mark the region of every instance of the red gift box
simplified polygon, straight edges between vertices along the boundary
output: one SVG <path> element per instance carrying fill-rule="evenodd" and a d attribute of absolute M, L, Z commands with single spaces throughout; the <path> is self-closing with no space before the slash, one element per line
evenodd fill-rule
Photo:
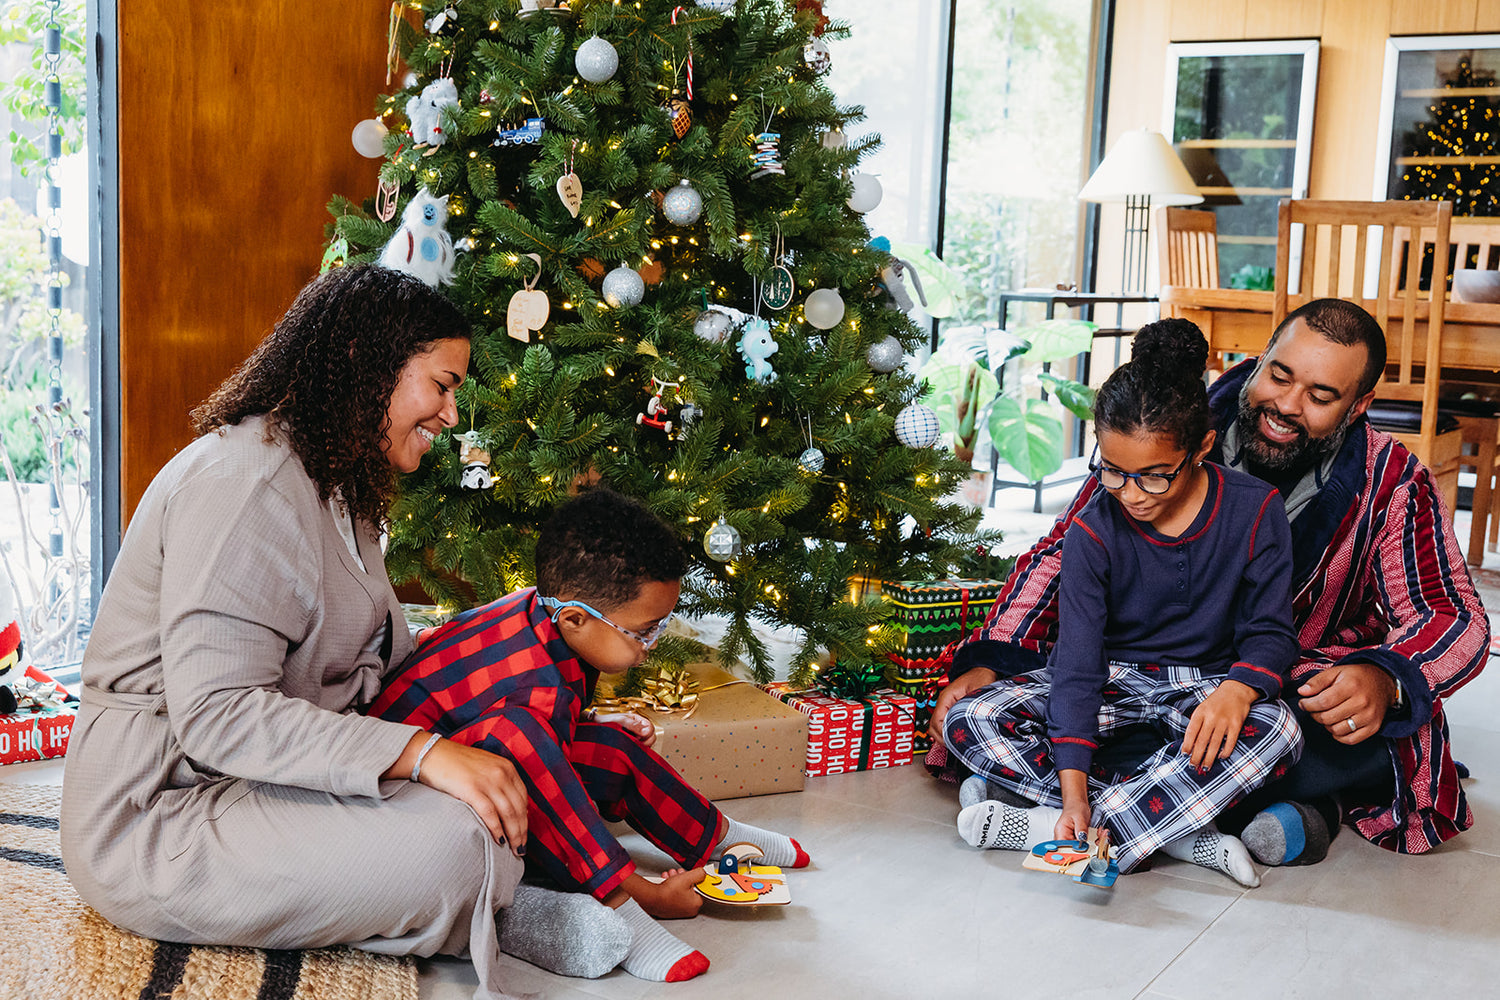
<path fill-rule="evenodd" d="M 24 707 L 15 714 L 0 715 L 0 765 L 60 757 L 65 754 L 77 710 L 76 701 L 56 709 L 28 710 Z M 36 683 L 54 688 L 61 697 L 68 697 L 67 691 L 37 667 L 28 665 L 25 672 L 26 676 Z"/>
<path fill-rule="evenodd" d="M 862 699 L 843 699 L 809 690 L 797 689 L 785 681 L 763 685 L 766 691 L 808 717 L 806 773 L 810 777 L 909 764 L 912 760 L 916 702 L 910 697 L 883 688 Z"/>

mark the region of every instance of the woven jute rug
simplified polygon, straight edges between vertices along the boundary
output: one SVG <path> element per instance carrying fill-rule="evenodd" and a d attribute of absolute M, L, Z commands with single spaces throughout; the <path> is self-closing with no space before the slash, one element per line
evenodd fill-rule
<path fill-rule="evenodd" d="M 58 822 L 61 788 L 54 786 L 0 784 L 0 998 L 7 1000 L 307 1000 L 417 1000 L 417 971 L 411 959 L 390 958 L 345 948 L 298 951 L 193 946 L 153 941 L 118 929 L 82 902 L 68 882 L 60 856 Z"/>

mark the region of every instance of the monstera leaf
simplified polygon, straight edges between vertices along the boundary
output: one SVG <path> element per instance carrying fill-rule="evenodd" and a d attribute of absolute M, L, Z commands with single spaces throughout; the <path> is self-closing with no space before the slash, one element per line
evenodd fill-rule
<path fill-rule="evenodd" d="M 1035 482 L 1061 469 L 1063 459 L 1063 426 L 1052 403 L 1004 396 L 994 401 L 989 420 L 990 436 L 1003 460 L 1029 482 Z"/>
<path fill-rule="evenodd" d="M 1017 330 L 1015 334 L 1019 339 L 1029 342 L 1030 348 L 1023 356 L 1026 361 L 1038 363 L 1054 363 L 1063 361 L 1090 350 L 1094 331 L 1098 328 L 1096 324 L 1089 321 L 1074 319 L 1052 319 Z"/>
<path fill-rule="evenodd" d="M 1091 420 L 1096 391 L 1088 386 L 1074 380 L 1055 375 L 1049 372 L 1043 372 L 1038 374 L 1038 379 L 1047 389 L 1067 410 L 1080 419 Z"/>

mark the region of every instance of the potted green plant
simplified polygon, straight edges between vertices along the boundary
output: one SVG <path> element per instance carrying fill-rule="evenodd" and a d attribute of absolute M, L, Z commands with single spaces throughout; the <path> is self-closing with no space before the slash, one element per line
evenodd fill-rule
<path fill-rule="evenodd" d="M 1029 482 L 1036 482 L 1061 469 L 1064 456 L 1063 410 L 1081 419 L 1091 418 L 1095 392 L 1085 384 L 1048 371 L 1047 367 L 1091 350 L 1096 323 L 1075 319 L 1051 319 L 1015 331 L 1001 364 L 1000 390 L 989 410 L 988 424 L 991 440 L 1002 460 Z"/>

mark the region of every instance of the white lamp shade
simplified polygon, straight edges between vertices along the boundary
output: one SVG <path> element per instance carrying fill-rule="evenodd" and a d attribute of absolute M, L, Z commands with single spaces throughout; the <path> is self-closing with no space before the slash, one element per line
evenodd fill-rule
<path fill-rule="evenodd" d="M 1161 133 L 1145 129 L 1129 131 L 1118 140 L 1078 194 L 1080 200 L 1091 202 L 1122 202 L 1133 196 L 1148 196 L 1152 205 L 1187 205 L 1203 202 L 1203 196 L 1177 155 Z"/>

